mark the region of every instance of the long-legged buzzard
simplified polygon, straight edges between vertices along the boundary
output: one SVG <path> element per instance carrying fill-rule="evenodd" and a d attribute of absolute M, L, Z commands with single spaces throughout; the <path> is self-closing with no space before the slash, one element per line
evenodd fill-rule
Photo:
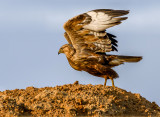
<path fill-rule="evenodd" d="M 113 79 L 118 77 L 118 74 L 112 69 L 111 68 L 115 66 L 117 66 L 124 63 L 125 62 L 137 62 L 141 60 L 143 58 L 140 56 L 128 56 L 114 55 L 110 55 L 106 54 L 106 52 L 117 51 L 117 43 L 116 36 L 113 35 L 106 32 L 106 29 L 119 24 L 122 23 L 120 22 L 127 19 L 127 17 L 120 17 L 129 13 L 129 11 L 123 10 L 101 9 L 96 9 L 98 10 L 93 10 L 76 16 L 69 20 L 64 24 L 64 28 L 66 32 L 65 31 L 64 36 L 67 40 L 68 42 L 69 43 L 64 45 L 60 48 L 58 53 L 64 53 L 66 56 L 71 67 L 79 71 L 85 71 L 95 76 L 106 78 L 105 79 L 104 85 L 106 85 L 107 79 L 111 79 L 112 81 L 112 86 L 115 87 Z"/>

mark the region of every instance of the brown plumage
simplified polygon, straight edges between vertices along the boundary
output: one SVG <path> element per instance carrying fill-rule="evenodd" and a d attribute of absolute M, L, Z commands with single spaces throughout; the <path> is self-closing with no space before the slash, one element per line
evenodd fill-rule
<path fill-rule="evenodd" d="M 125 15 L 129 13 L 129 11 L 121 10 L 102 9 L 98 9 L 98 10 L 89 11 L 89 12 L 78 15 L 69 20 L 64 24 L 64 28 L 66 32 L 65 31 L 64 36 L 68 42 L 68 44 L 63 45 L 60 49 L 58 53 L 64 53 L 66 56 L 71 67 L 79 71 L 85 71 L 95 76 L 101 77 L 105 78 L 105 82 L 104 85 L 106 85 L 107 79 L 111 79 L 112 81 L 112 85 L 114 88 L 114 83 L 113 79 L 117 78 L 118 74 L 112 69 L 111 68 L 115 66 L 117 66 L 124 63 L 125 62 L 136 62 L 141 61 L 142 57 L 135 56 L 131 56 L 109 55 L 104 52 L 117 51 L 117 43 L 116 36 L 113 35 L 105 32 L 107 28 L 120 24 L 121 22 L 122 21 L 127 19 L 127 17 L 118 17 Z"/>

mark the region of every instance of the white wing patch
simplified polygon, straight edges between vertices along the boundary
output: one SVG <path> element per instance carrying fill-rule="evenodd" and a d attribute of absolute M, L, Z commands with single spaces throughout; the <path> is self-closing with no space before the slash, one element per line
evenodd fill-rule
<path fill-rule="evenodd" d="M 83 28 L 96 31 L 99 32 L 97 31 L 102 31 L 106 29 L 108 27 L 107 24 L 109 24 L 111 19 L 111 16 L 108 15 L 103 12 L 99 12 L 91 11 L 86 13 L 90 16 L 91 16 L 92 22 L 91 20 L 90 24 L 84 26 Z"/>
<path fill-rule="evenodd" d="M 98 32 L 103 31 L 108 28 L 119 24 L 122 22 L 120 21 L 127 19 L 127 17 L 120 17 L 118 16 L 122 16 L 128 13 L 128 11 L 122 11 L 124 12 L 120 11 L 112 10 L 111 11 L 107 13 L 108 12 L 98 11 L 90 11 L 86 13 L 91 17 L 91 22 L 88 24 L 84 26 L 83 27 L 83 28 Z"/>

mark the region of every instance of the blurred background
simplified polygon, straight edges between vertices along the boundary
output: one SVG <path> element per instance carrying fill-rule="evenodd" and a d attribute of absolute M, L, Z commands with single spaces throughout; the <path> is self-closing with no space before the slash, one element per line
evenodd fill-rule
<path fill-rule="evenodd" d="M 160 68 L 159 70 L 160 62 L 160 45 L 159 47 L 160 39 L 159 40 L 160 32 L 160 1 L 156 0 L 149 1 L 143 0 L 96 0 L 78 0 L 80 1 L 72 0 L 21 0 L 0 0 L 0 91 L 25 88 L 29 86 L 40 87 L 52 86 L 67 84 L 75 82 L 77 80 L 82 84 L 91 84 L 95 85 L 104 83 L 104 79 L 92 76 L 85 72 L 80 72 L 71 68 L 64 54 L 58 55 L 58 51 L 61 46 L 67 42 L 63 36 L 64 31 L 63 26 L 64 22 L 76 15 L 95 9 L 106 9 L 131 10 L 127 20 L 120 25 L 109 29 L 106 31 L 115 35 L 116 35 L 119 42 L 118 52 L 111 53 L 113 54 L 143 56 L 143 60 L 138 63 L 128 63 L 114 68 L 121 77 L 115 80 L 115 85 L 133 93 L 139 93 L 144 97 L 150 101 L 154 101 L 160 106 Z M 107 85 L 111 85 L 111 81 L 107 80 Z"/>

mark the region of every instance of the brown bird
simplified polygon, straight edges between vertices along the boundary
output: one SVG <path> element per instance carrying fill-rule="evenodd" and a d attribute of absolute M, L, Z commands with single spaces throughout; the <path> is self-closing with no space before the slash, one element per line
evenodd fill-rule
<path fill-rule="evenodd" d="M 129 11 L 123 10 L 101 9 L 96 9 L 98 10 L 93 10 L 86 13 L 84 13 L 74 17 L 66 22 L 64 25 L 65 32 L 64 35 L 68 42 L 68 44 L 63 45 L 59 50 L 58 54 L 63 53 L 65 54 L 71 67 L 79 71 L 85 71 L 95 76 L 106 78 L 105 79 L 104 85 L 106 85 L 107 79 L 111 79 L 112 81 L 112 86 L 115 87 L 113 79 L 118 78 L 118 74 L 112 69 L 111 68 L 115 66 L 117 66 L 124 63 L 125 62 L 137 62 L 141 60 L 143 58 L 140 56 L 129 56 L 113 55 L 109 55 L 104 52 L 118 51 L 117 50 L 117 43 L 116 36 L 113 35 L 106 32 L 106 29 L 119 24 L 122 23 L 120 22 L 127 19 L 127 17 L 119 17 L 129 13 Z"/>

